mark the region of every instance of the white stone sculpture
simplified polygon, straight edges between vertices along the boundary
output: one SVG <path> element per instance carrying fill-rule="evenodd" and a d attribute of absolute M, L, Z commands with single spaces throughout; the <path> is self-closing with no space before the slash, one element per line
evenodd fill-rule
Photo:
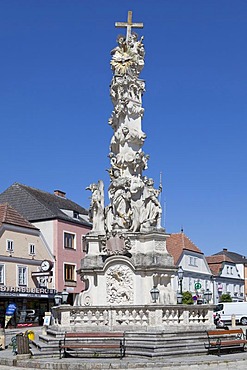
<path fill-rule="evenodd" d="M 129 304 L 133 303 L 133 273 L 128 266 L 119 264 L 111 267 L 107 270 L 106 277 L 107 296 L 109 304 Z"/>
<path fill-rule="evenodd" d="M 142 97 L 145 90 L 145 82 L 140 79 L 140 73 L 144 65 L 145 52 L 142 38 L 138 39 L 138 35 L 131 32 L 132 27 L 140 27 L 138 23 L 132 23 L 132 11 L 128 15 L 128 23 L 116 22 L 120 26 L 127 27 L 126 36 L 119 36 L 117 40 L 118 45 L 111 51 L 111 66 L 113 73 L 110 89 L 110 94 L 113 106 L 112 112 L 108 122 L 112 129 L 109 152 L 110 167 L 108 171 L 110 179 L 108 190 L 109 203 L 104 209 L 103 190 L 103 183 L 93 184 L 88 188 L 92 191 L 90 211 L 91 219 L 93 223 L 93 231 L 88 233 L 84 239 L 84 246 L 85 256 L 81 262 L 80 275 L 86 286 L 86 290 L 80 294 L 79 305 L 95 307 L 103 306 L 107 307 L 120 306 L 116 317 L 111 316 L 109 320 L 102 320 L 103 325 L 108 325 L 114 319 L 117 325 L 131 325 L 138 326 L 140 322 L 147 323 L 147 317 L 145 313 L 146 305 L 152 304 L 151 290 L 154 286 L 159 289 L 160 294 L 158 302 L 164 304 L 172 304 L 176 302 L 172 292 L 172 281 L 175 269 L 172 257 L 167 253 L 166 242 L 167 235 L 161 227 L 161 208 L 159 199 L 162 188 L 155 189 L 153 179 L 143 175 L 148 166 L 149 156 L 143 151 L 146 135 L 142 129 L 142 120 L 144 113 L 142 105 Z M 136 307 L 133 317 L 129 318 L 131 307 Z M 153 321 L 149 316 L 148 326 Z M 154 326 L 158 323 L 154 316 Z M 161 312 L 159 318 L 160 323 L 162 319 Z"/>
<path fill-rule="evenodd" d="M 91 202 L 89 210 L 89 218 L 90 220 L 93 224 L 92 231 L 104 232 L 104 188 L 103 181 L 99 180 L 97 184 L 95 183 L 89 185 L 86 189 L 87 190 L 91 190 L 92 193 L 91 198 Z"/>
<path fill-rule="evenodd" d="M 161 215 L 161 207 L 158 199 L 161 189 L 154 189 L 152 179 L 146 179 L 142 174 L 145 169 L 147 169 L 149 156 L 143 152 L 142 148 L 146 138 L 146 134 L 142 131 L 141 122 L 143 116 L 144 110 L 142 106 L 142 96 L 145 90 L 145 85 L 144 81 L 139 79 L 139 75 L 144 65 L 144 59 L 145 53 L 142 36 L 138 41 L 138 35 L 135 33 L 131 33 L 131 26 L 127 23 L 127 37 L 120 35 L 117 40 L 118 46 L 113 49 L 111 53 L 112 57 L 111 66 L 113 73 L 110 89 L 110 94 L 114 108 L 110 117 L 109 122 L 114 132 L 111 140 L 109 157 L 111 165 L 109 172 L 111 182 L 108 191 L 110 206 L 107 207 L 106 232 L 122 229 L 134 232 L 146 232 L 156 228 L 160 228 L 159 222 Z"/>
<path fill-rule="evenodd" d="M 114 131 L 111 139 L 109 157 L 111 166 L 109 170 L 110 182 L 108 193 L 110 204 L 102 211 L 102 200 L 98 205 L 99 192 L 98 185 L 92 184 L 93 191 L 90 212 L 93 225 L 93 231 L 103 229 L 106 234 L 116 231 L 145 232 L 160 229 L 161 209 L 159 197 L 162 188 L 154 189 L 153 179 L 147 179 L 142 172 L 147 169 L 149 157 L 142 149 L 147 135 L 142 131 L 142 120 L 144 112 L 142 105 L 142 96 L 145 90 L 145 82 L 138 77 L 144 66 L 145 51 L 142 36 L 139 40 L 137 33 L 132 32 L 132 28 L 142 28 L 142 24 L 137 23 L 133 24 L 131 18 L 133 13 L 129 12 L 127 23 L 116 23 L 117 27 L 127 27 L 126 36 L 120 35 L 117 39 L 117 45 L 111 52 L 111 67 L 113 75 L 110 87 L 110 94 L 113 105 L 112 114 L 108 121 Z"/>

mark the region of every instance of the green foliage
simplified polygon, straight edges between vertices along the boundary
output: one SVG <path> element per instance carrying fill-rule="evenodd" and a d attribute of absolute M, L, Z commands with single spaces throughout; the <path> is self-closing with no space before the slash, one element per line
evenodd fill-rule
<path fill-rule="evenodd" d="M 184 304 L 189 304 L 187 305 L 192 304 L 194 303 L 192 296 L 192 294 L 188 291 L 184 292 L 183 291 L 183 296 L 182 303 Z"/>
<path fill-rule="evenodd" d="M 232 302 L 232 298 L 231 298 L 230 294 L 226 293 L 224 294 L 222 294 L 219 301 L 222 302 Z"/>

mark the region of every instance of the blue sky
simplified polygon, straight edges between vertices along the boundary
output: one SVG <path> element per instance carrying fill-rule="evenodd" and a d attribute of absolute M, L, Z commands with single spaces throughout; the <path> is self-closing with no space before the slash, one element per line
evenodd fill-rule
<path fill-rule="evenodd" d="M 103 178 L 106 190 L 109 184 L 107 169 L 110 165 L 107 157 L 112 130 L 108 124 L 112 109 L 109 93 L 109 86 L 112 75 L 110 67 L 110 51 L 115 47 L 117 35 L 123 31 L 114 28 L 115 21 L 126 21 L 128 9 L 133 11 L 133 22 L 144 22 L 144 29 L 137 32 L 143 36 L 146 50 L 145 66 L 140 77 L 146 81 L 146 92 L 143 99 L 144 112 L 143 129 L 147 135 L 143 150 L 150 155 L 149 168 L 144 174 L 154 178 L 157 188 L 161 171 L 163 182 L 162 205 L 164 205 L 165 226 L 168 233 L 179 232 L 182 226 L 187 236 L 207 255 L 217 252 L 224 248 L 246 255 L 247 239 L 247 173 L 246 169 L 247 147 L 247 103 L 246 99 L 247 75 L 247 0 L 123 0 L 0 0 L 0 50 L 1 56 L 0 83 L 1 165 L 0 193 L 15 181 L 50 192 L 59 188 L 67 193 L 67 197 L 88 208 L 90 193 L 84 189 L 91 183 Z"/>

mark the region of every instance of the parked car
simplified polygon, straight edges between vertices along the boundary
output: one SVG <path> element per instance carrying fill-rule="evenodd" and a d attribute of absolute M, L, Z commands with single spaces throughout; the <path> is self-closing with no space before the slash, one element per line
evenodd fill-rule
<path fill-rule="evenodd" d="M 216 313 L 220 315 L 220 320 L 226 324 L 231 323 L 233 315 L 235 316 L 236 324 L 247 325 L 247 302 L 223 302 L 225 303 L 220 303 L 216 306 L 215 311 Z"/>

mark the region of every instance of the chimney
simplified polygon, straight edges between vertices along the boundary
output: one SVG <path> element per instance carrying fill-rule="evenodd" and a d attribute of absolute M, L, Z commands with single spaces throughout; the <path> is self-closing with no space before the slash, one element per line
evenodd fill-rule
<path fill-rule="evenodd" d="M 227 252 L 227 248 L 223 248 L 223 251 L 226 252 Z"/>
<path fill-rule="evenodd" d="M 57 196 L 64 198 L 66 198 L 66 193 L 60 190 L 54 190 L 54 194 Z"/>

